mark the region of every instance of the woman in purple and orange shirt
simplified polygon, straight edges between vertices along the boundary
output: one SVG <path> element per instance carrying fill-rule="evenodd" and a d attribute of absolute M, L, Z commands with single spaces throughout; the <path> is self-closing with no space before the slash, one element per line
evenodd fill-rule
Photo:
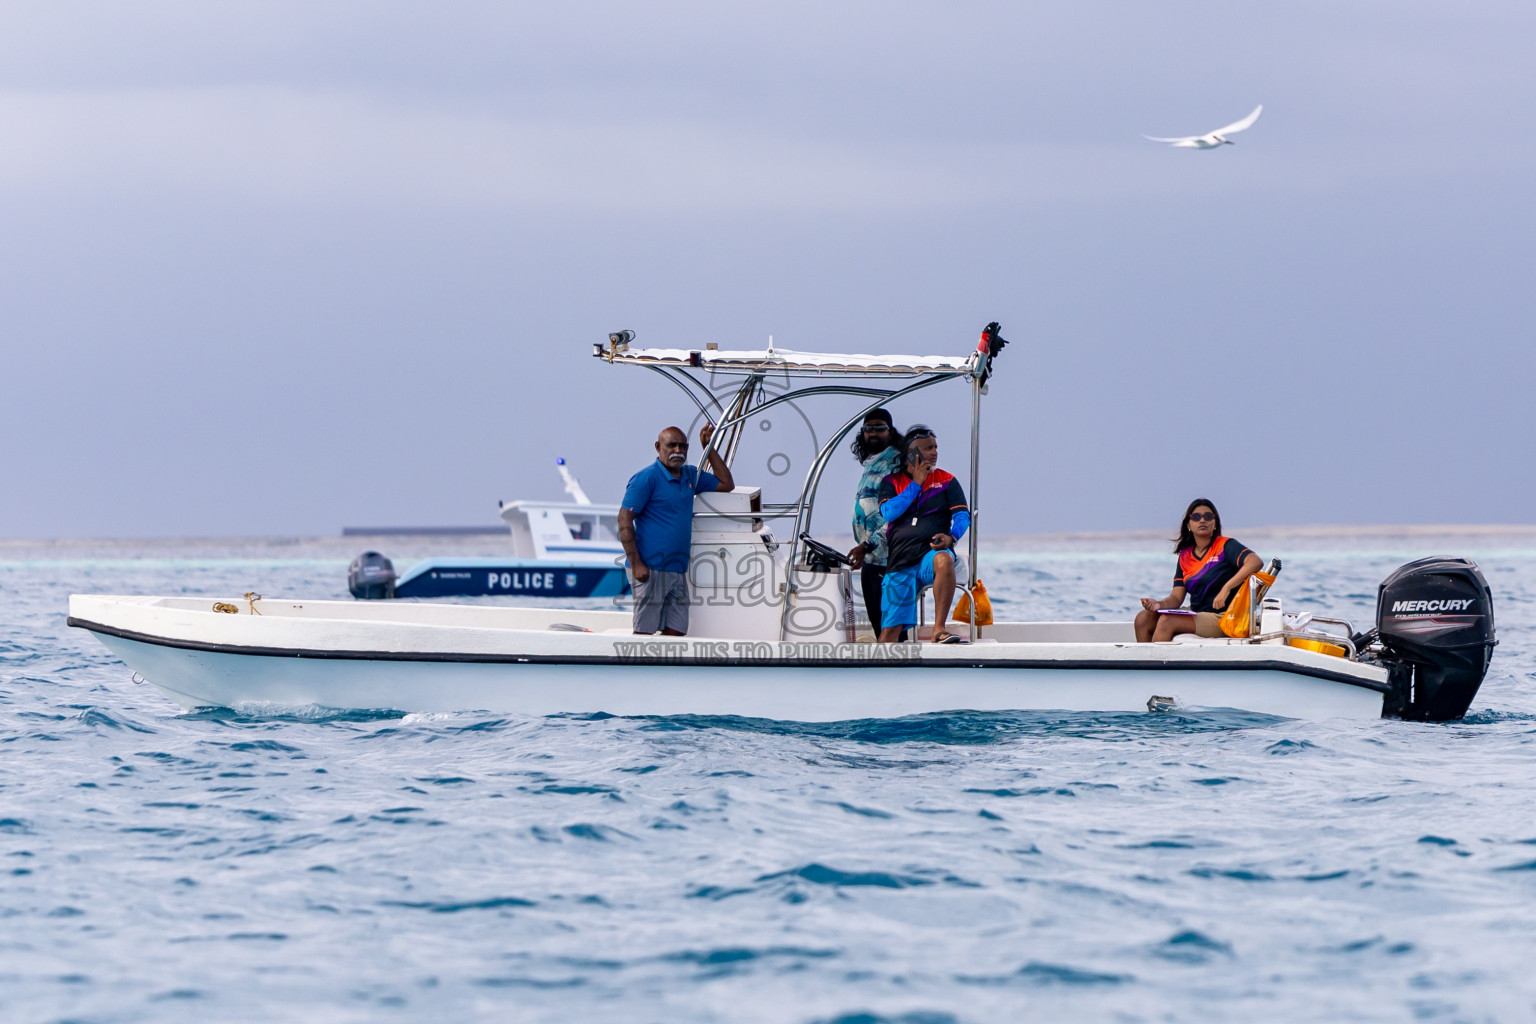
<path fill-rule="evenodd" d="M 1136 640 L 1165 642 L 1180 634 L 1193 633 L 1203 637 L 1222 636 L 1219 620 L 1232 595 L 1263 564 L 1259 556 L 1236 540 L 1222 535 L 1219 514 L 1208 499 L 1198 498 L 1191 503 L 1181 524 L 1176 549 L 1178 560 L 1171 593 L 1163 599 L 1141 598 L 1142 609 L 1135 618 Z M 1181 610 L 1186 594 L 1190 597 L 1190 611 Z"/>

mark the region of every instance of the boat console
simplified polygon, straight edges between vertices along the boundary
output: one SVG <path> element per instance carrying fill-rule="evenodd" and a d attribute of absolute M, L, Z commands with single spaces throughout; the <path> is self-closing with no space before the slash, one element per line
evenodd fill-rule
<path fill-rule="evenodd" d="M 789 637 L 803 641 L 848 642 L 853 640 L 855 605 L 852 577 L 846 566 L 831 565 L 824 557 L 790 567 L 788 546 L 779 541 L 765 522 L 760 487 L 738 485 L 733 491 L 702 494 L 695 497 L 689 585 L 695 602 L 690 612 L 690 636 L 774 642 Z"/>

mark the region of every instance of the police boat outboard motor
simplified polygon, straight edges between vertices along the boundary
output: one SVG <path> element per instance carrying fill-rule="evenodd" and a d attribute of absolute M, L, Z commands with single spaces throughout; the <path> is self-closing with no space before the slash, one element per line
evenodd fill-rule
<path fill-rule="evenodd" d="M 1462 557 L 1436 556 L 1416 560 L 1398 568 L 1379 586 L 1376 628 L 1355 638 L 1360 649 L 1372 644 L 1370 657 L 1388 668 L 1392 691 L 1387 697 L 1382 715 L 1420 721 L 1451 721 L 1463 718 L 1488 669 L 1496 639 L 1491 590 L 1475 563 Z"/>
<path fill-rule="evenodd" d="M 391 561 L 380 553 L 369 550 L 352 561 L 348 573 L 348 587 L 353 597 L 361 599 L 385 599 L 394 597 L 397 577 Z"/>

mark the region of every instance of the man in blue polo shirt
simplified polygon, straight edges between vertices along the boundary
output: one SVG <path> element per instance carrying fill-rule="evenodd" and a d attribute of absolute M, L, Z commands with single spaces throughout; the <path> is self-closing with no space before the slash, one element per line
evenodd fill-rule
<path fill-rule="evenodd" d="M 691 545 L 691 526 L 694 496 L 699 493 L 734 490 L 731 472 L 715 450 L 708 454 L 709 473 L 687 464 L 689 444 L 686 434 L 676 426 L 663 429 L 656 442 L 657 460 L 629 480 L 618 517 L 619 538 L 625 550 L 634 598 L 634 633 L 686 636 L 689 616 L 687 577 Z M 705 424 L 700 433 L 700 442 L 707 447 L 714 433 L 714 424 Z"/>

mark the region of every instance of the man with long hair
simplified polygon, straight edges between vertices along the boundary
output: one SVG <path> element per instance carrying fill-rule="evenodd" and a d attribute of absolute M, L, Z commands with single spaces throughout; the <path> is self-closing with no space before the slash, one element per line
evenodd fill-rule
<path fill-rule="evenodd" d="M 856 546 L 847 554 L 853 566 L 860 570 L 860 582 L 866 610 L 874 631 L 877 635 L 881 628 L 882 589 L 887 563 L 886 523 L 880 512 L 880 487 L 884 478 L 900 470 L 905 438 L 895 426 L 888 410 L 879 407 L 866 414 L 863 424 L 851 443 L 851 452 L 864 468 L 856 493 L 852 524 Z"/>

